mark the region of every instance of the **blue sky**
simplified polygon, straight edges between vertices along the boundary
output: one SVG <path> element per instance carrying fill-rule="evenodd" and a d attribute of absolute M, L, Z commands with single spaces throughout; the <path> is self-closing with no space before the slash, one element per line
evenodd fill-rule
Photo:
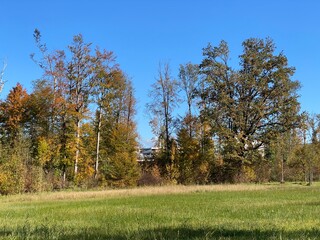
<path fill-rule="evenodd" d="M 63 49 L 71 42 L 74 35 L 81 33 L 84 37 L 85 41 L 114 52 L 122 69 L 132 78 L 138 102 L 137 111 L 138 131 L 141 137 L 141 144 L 147 145 L 152 136 L 145 110 L 145 104 L 149 101 L 147 96 L 151 85 L 156 79 L 159 62 L 170 62 L 173 77 L 177 77 L 179 65 L 187 62 L 200 63 L 202 58 L 202 50 L 210 41 L 214 46 L 222 40 L 228 41 L 231 52 L 232 61 L 236 63 L 242 50 L 241 43 L 246 39 L 252 37 L 264 38 L 269 37 L 273 39 L 277 47 L 277 51 L 283 51 L 288 58 L 290 66 L 296 67 L 296 73 L 293 78 L 301 81 L 300 99 L 302 110 L 320 114 L 320 0 L 270 0 L 266 1 L 248 0 L 229 0 L 224 1 L 210 0 L 116 0 L 112 1 L 104 0 L 2 0 L 0 4 L 0 60 L 6 59 L 8 65 L 5 74 L 7 82 L 1 95 L 2 99 L 18 81 L 31 92 L 32 88 L 32 81 L 41 77 L 41 70 L 30 60 L 30 54 L 36 51 L 33 36 L 34 29 L 38 28 L 41 32 L 44 40 L 50 50 Z"/>

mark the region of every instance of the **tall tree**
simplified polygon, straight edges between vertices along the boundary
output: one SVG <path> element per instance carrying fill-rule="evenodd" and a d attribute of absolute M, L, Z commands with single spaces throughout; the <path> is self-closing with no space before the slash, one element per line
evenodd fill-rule
<path fill-rule="evenodd" d="M 203 113 L 211 122 L 212 133 L 218 136 L 223 145 L 224 158 L 228 160 L 230 169 L 239 174 L 244 163 L 251 164 L 250 152 L 259 150 L 265 144 L 278 132 L 284 132 L 294 127 L 297 123 L 299 107 L 297 91 L 299 87 L 299 82 L 290 79 L 294 73 L 294 68 L 288 66 L 288 61 L 286 57 L 283 53 L 275 54 L 275 45 L 271 39 L 249 39 L 243 42 L 243 53 L 240 57 L 240 66 L 239 70 L 232 69 L 228 62 L 229 60 L 229 49 L 227 43 L 222 41 L 218 47 L 213 47 L 209 44 L 203 51 L 204 58 L 200 66 L 200 70 L 204 77 L 205 88 L 201 96 L 208 107 Z"/>
<path fill-rule="evenodd" d="M 50 107 L 47 109 L 50 113 L 50 133 L 53 133 L 59 129 L 61 124 L 61 111 L 63 102 L 65 102 L 61 100 L 64 98 L 65 90 L 65 74 L 66 70 L 65 65 L 65 52 L 61 50 L 57 50 L 52 53 L 48 51 L 46 44 L 42 42 L 42 37 L 40 31 L 37 29 L 35 29 L 33 34 L 35 41 L 37 47 L 40 53 L 40 58 L 38 59 L 36 58 L 36 54 L 32 52 L 31 56 L 32 60 L 43 70 L 43 74 L 42 78 L 37 81 L 44 82 L 48 86 L 51 92 L 52 97 L 49 98 L 51 101 Z"/>
<path fill-rule="evenodd" d="M 103 112 L 110 112 L 111 103 L 115 97 L 116 86 L 115 82 L 117 81 L 115 78 L 116 74 L 115 73 L 119 71 L 118 66 L 115 62 L 115 58 L 112 52 L 108 52 L 105 50 L 102 52 L 97 49 L 96 54 L 94 72 L 94 77 L 92 83 L 92 89 L 91 94 L 93 97 L 93 102 L 97 105 L 96 114 L 96 127 L 96 143 L 95 178 L 97 178 L 99 170 L 100 148 L 101 129 L 102 125 L 103 116 Z"/>
<path fill-rule="evenodd" d="M 295 144 L 296 146 L 295 139 L 295 132 L 293 129 L 292 131 L 282 132 L 284 133 L 279 133 L 273 140 L 269 142 L 267 151 L 269 152 L 272 157 L 270 160 L 274 163 L 274 170 L 276 179 L 273 180 L 277 180 L 281 183 L 284 183 L 286 179 L 286 173 L 288 162 L 290 162 L 293 154 L 292 154 L 295 150 Z"/>
<path fill-rule="evenodd" d="M 319 163 L 320 142 L 319 138 L 320 128 L 320 115 L 313 115 L 305 113 L 303 115 L 303 120 L 301 128 L 303 136 L 303 139 L 300 151 L 299 156 L 304 165 L 306 169 L 306 178 L 308 185 L 312 185 L 314 172 L 316 163 Z"/>
<path fill-rule="evenodd" d="M 80 134 L 82 120 L 87 116 L 85 116 L 88 111 L 89 97 L 93 72 L 93 65 L 90 46 L 90 43 L 85 43 L 81 34 L 74 36 L 72 45 L 68 46 L 71 54 L 71 59 L 66 63 L 67 71 L 66 75 L 68 83 L 69 94 L 68 97 L 68 101 L 71 107 L 71 114 L 74 121 L 76 134 L 75 139 L 75 150 L 74 171 L 75 178 L 78 172 L 78 168 L 80 151 L 81 132 Z"/>
<path fill-rule="evenodd" d="M 184 65 L 180 65 L 179 72 L 179 86 L 185 96 L 185 98 L 187 105 L 187 112 L 183 119 L 180 123 L 177 135 L 178 150 L 177 151 L 178 155 L 179 179 L 178 177 L 179 182 L 186 184 L 195 183 L 204 183 L 208 181 L 210 169 L 210 165 L 212 165 L 213 156 L 212 151 L 209 139 L 205 139 L 205 123 L 196 115 L 200 113 L 194 111 L 195 107 L 195 103 L 198 103 L 196 92 L 201 90 L 196 88 L 201 84 L 200 82 L 199 65 L 188 63 Z M 199 105 L 200 111 L 203 105 Z"/>
<path fill-rule="evenodd" d="M 44 71 L 43 78 L 51 92 L 51 107 L 48 109 L 51 113 L 51 119 L 50 128 L 53 135 L 51 138 L 57 138 L 56 146 L 60 156 L 61 167 L 63 172 L 63 179 L 66 179 L 66 172 L 69 167 L 73 166 L 73 175 L 75 180 L 78 172 L 79 162 L 81 158 L 81 150 L 85 151 L 81 144 L 82 137 L 81 130 L 84 119 L 88 118 L 89 112 L 88 106 L 90 101 L 91 88 L 93 87 L 93 79 L 95 71 L 106 56 L 106 52 L 101 52 L 97 50 L 95 55 L 91 53 L 91 43 L 85 43 L 81 34 L 74 36 L 72 44 L 68 46 L 69 53 L 67 55 L 61 50 L 54 51 L 53 53 L 49 53 L 45 44 L 41 43 L 41 35 L 39 31 L 35 29 L 34 37 L 41 56 L 40 60 L 34 60 Z M 35 55 L 32 53 L 33 60 Z"/>
<path fill-rule="evenodd" d="M 26 103 L 26 123 L 25 130 L 30 140 L 32 145 L 31 152 L 33 157 L 37 159 L 38 152 L 38 148 L 42 144 L 50 142 L 51 149 L 55 149 L 57 143 L 51 127 L 52 113 L 50 110 L 52 106 L 52 100 L 53 96 L 52 93 L 51 88 L 46 81 L 42 80 L 37 80 L 34 84 L 34 88 L 32 93 L 30 94 Z M 49 154 L 47 154 L 46 158 L 49 158 Z"/>
<path fill-rule="evenodd" d="M 188 106 L 187 117 L 186 115 L 186 120 L 188 124 L 189 132 L 189 134 L 190 138 L 192 135 L 192 131 L 193 115 L 192 111 L 195 93 L 198 82 L 199 74 L 199 67 L 200 66 L 189 63 L 188 63 L 184 65 L 180 65 L 179 72 L 179 85 L 180 87 L 183 91 L 185 95 L 186 101 Z"/>
<path fill-rule="evenodd" d="M 163 154 L 163 158 L 160 163 L 164 169 L 169 169 L 165 171 L 168 175 L 169 179 L 173 177 L 171 176 L 173 169 L 173 161 L 171 152 L 172 142 L 172 134 L 174 127 L 174 120 L 173 111 L 177 105 L 178 99 L 178 85 L 176 80 L 171 77 L 170 68 L 168 63 L 159 66 L 158 77 L 153 85 L 149 95 L 152 99 L 148 105 L 147 103 L 147 108 L 150 113 L 152 118 L 150 122 L 154 132 L 159 139 L 159 142 L 162 143 Z"/>
<path fill-rule="evenodd" d="M 103 103 L 102 108 L 101 144 L 101 165 L 100 171 L 110 185 L 117 186 L 121 186 L 136 185 L 139 175 L 139 169 L 137 163 L 137 156 L 136 152 L 138 144 L 137 143 L 137 136 L 135 123 L 133 117 L 135 113 L 135 100 L 131 83 L 129 79 L 120 71 L 117 70 L 112 72 L 109 81 L 110 85 L 108 89 L 106 102 Z"/>
<path fill-rule="evenodd" d="M 42 77 L 34 82 L 34 91 L 29 102 L 30 132 L 33 137 L 34 135 L 33 142 L 39 141 L 40 145 L 46 142 L 51 146 L 52 153 L 54 153 L 51 157 L 51 167 L 58 165 L 63 179 L 63 185 L 66 181 L 66 174 L 67 168 L 71 166 L 71 162 L 70 145 L 70 123 L 71 123 L 70 110 L 71 104 L 67 102 L 69 91 L 66 73 L 67 60 L 64 50 L 56 50 L 52 52 L 49 51 L 45 43 L 42 42 L 42 37 L 39 30 L 36 28 L 33 35 L 39 52 L 31 54 L 32 59 L 43 71 Z M 47 126 L 45 131 L 40 130 L 43 126 Z M 37 153 L 37 147 L 34 147 L 33 153 Z M 43 134 L 38 134 L 39 130 L 46 134 L 44 137 Z M 41 122 L 41 128 L 36 124 Z M 32 126 L 36 126 L 37 131 L 32 131 L 36 128 Z M 50 116 L 47 118 L 43 117 L 46 115 Z M 57 169 L 52 169 L 54 173 Z M 41 109 L 47 109 L 44 111 Z M 41 137 L 37 139 L 40 135 Z"/>

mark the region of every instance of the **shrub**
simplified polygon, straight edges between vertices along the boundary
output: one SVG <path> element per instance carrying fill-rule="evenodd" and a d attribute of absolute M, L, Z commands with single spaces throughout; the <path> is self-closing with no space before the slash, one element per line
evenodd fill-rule
<path fill-rule="evenodd" d="M 151 186 L 160 185 L 163 183 L 163 179 L 161 177 L 160 171 L 158 166 L 156 165 L 151 168 L 143 171 L 143 172 L 139 180 L 138 181 L 138 186 Z"/>
<path fill-rule="evenodd" d="M 25 167 L 19 156 L 18 156 L 14 154 L 6 160 L 0 167 L 0 194 L 13 194 L 22 193 L 24 190 L 25 180 L 24 175 L 25 177 Z"/>

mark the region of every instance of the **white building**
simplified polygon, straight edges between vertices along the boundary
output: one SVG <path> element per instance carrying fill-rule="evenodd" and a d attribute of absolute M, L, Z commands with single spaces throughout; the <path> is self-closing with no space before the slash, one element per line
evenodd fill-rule
<path fill-rule="evenodd" d="M 159 150 L 159 148 L 155 147 L 151 147 L 153 148 L 141 148 L 139 149 L 138 158 L 138 162 L 149 162 L 154 161 L 154 157 L 155 155 Z"/>

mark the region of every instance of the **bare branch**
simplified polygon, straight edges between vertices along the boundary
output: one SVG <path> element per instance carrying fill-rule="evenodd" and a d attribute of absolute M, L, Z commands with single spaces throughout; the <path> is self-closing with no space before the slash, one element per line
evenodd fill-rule
<path fill-rule="evenodd" d="M 7 64 L 5 60 L 3 63 L 3 67 L 1 71 L 0 72 L 0 93 L 2 92 L 5 82 L 6 82 L 3 78 L 5 70 L 7 66 Z"/>

